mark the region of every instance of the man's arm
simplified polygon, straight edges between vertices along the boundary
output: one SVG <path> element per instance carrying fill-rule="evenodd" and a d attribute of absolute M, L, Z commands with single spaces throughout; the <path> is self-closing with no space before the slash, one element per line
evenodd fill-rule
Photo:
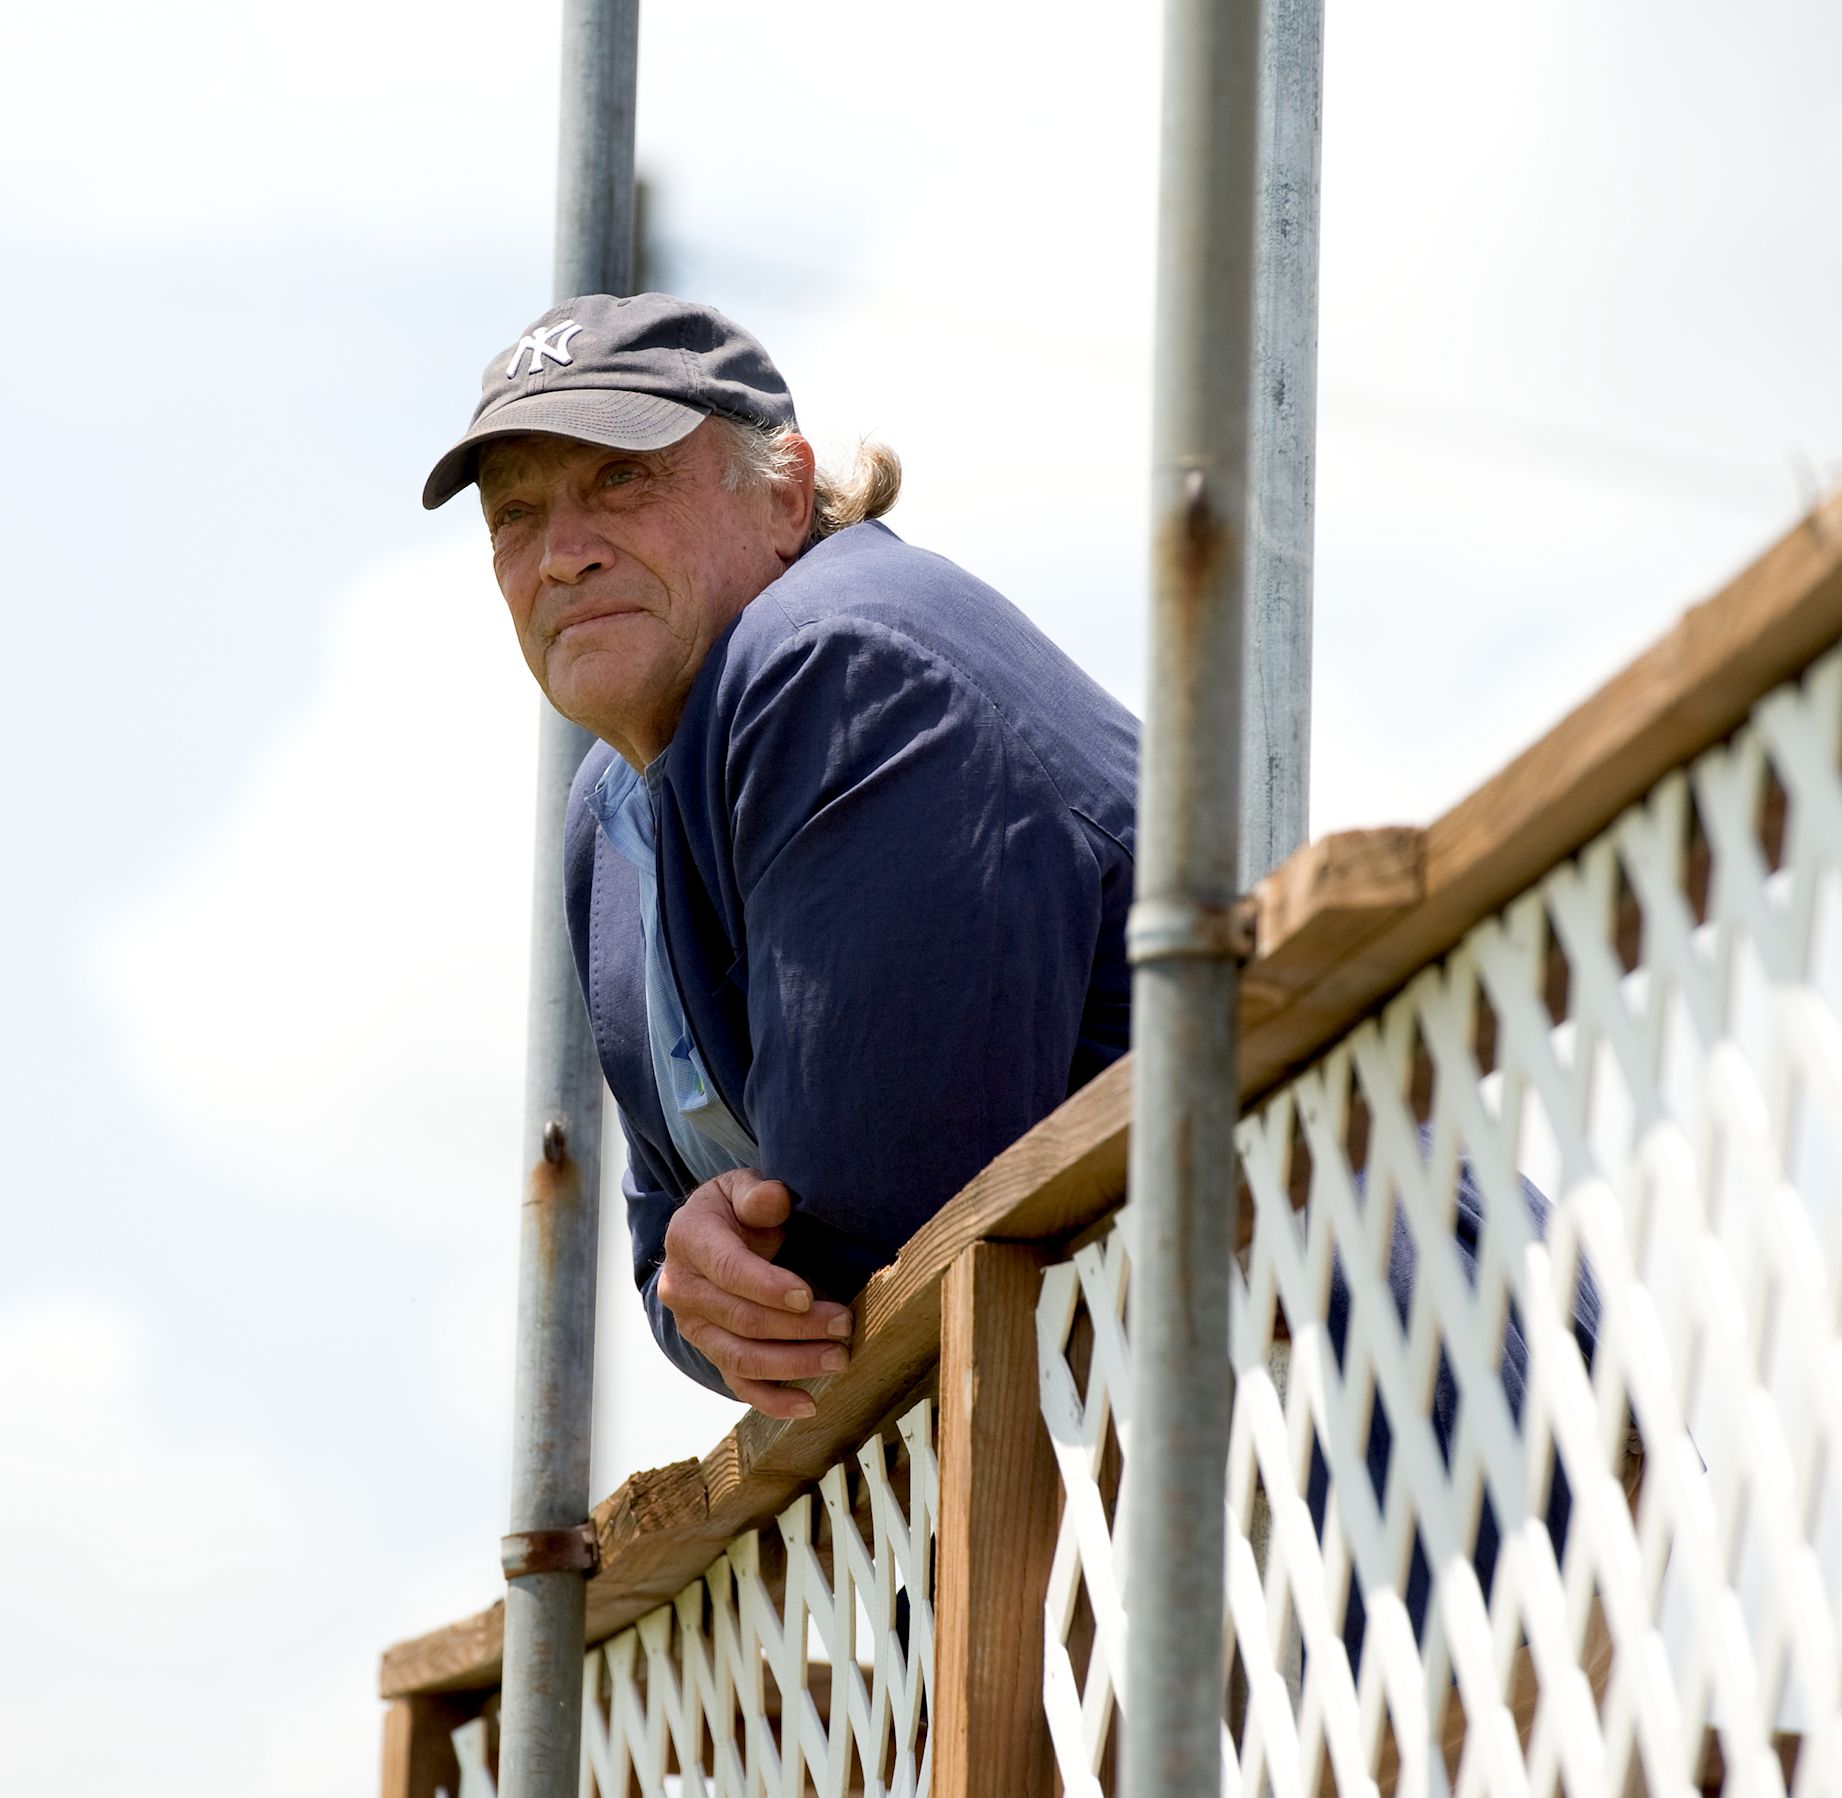
<path fill-rule="evenodd" d="M 647 1292 L 662 1308 L 654 1328 L 664 1341 L 664 1328 L 707 1360 L 730 1393 L 772 1416 L 794 1418 L 814 1415 L 813 1399 L 785 1382 L 843 1371 L 849 1360 L 850 1311 L 838 1303 L 816 1299 L 809 1282 L 775 1263 L 792 1203 L 785 1185 L 749 1168 L 722 1174 L 695 1190 L 671 1218 L 663 1264 Z"/>
<path fill-rule="evenodd" d="M 684 1195 L 684 1171 L 668 1151 L 654 1146 L 663 1130 L 642 1033 L 633 1051 L 658 1128 L 650 1138 L 622 1101 L 616 1104 L 628 1154 L 622 1182 L 635 1274 L 652 1332 L 671 1362 L 701 1384 L 785 1418 L 811 1413 L 811 1400 L 796 1389 L 769 1383 L 839 1371 L 852 1320 L 846 1307 L 814 1298 L 807 1282 L 770 1264 L 780 1245 L 788 1200 L 784 1188 L 753 1176 L 753 1189 L 715 1182 Z M 631 880 L 624 863 L 598 853 L 596 828 L 585 797 L 608 762 L 610 752 L 600 747 L 586 759 L 574 783 L 566 825 L 565 871 L 568 918 L 583 990 L 597 1024 L 597 1041 L 613 1084 L 605 1006 L 597 1008 L 591 965 L 594 912 L 612 902 L 613 894 L 598 891 L 598 870 Z"/>
<path fill-rule="evenodd" d="M 692 1346 L 683 1340 L 671 1314 L 658 1297 L 658 1284 L 666 1258 L 665 1240 L 678 1203 L 649 1165 L 651 1159 L 622 1111 L 620 1120 L 627 1147 L 626 1164 L 621 1180 L 636 1285 L 640 1291 L 651 1329 L 668 1358 L 692 1379 L 714 1391 L 729 1395 L 721 1374 Z"/>
<path fill-rule="evenodd" d="M 735 875 L 744 906 L 753 1061 L 745 1102 L 765 1170 L 794 1190 L 797 1209 L 828 1228 L 864 1239 L 884 1262 L 965 1180 L 1065 1098 L 1101 921 L 1099 869 L 1083 831 L 1047 774 L 970 676 L 890 628 L 862 621 L 796 632 L 750 681 L 730 729 L 728 765 Z"/>
<path fill-rule="evenodd" d="M 806 1393 L 779 1383 L 843 1370 L 852 1318 L 846 1306 L 816 1299 L 807 1281 L 774 1264 L 791 1200 L 784 1187 L 748 1169 L 726 1174 L 677 1201 L 647 1170 L 651 1158 L 623 1113 L 620 1120 L 629 1148 L 622 1180 L 635 1273 L 652 1332 L 669 1359 L 699 1384 L 780 1417 L 810 1416 L 815 1408 Z"/>
<path fill-rule="evenodd" d="M 896 633 L 865 625 L 847 637 L 793 638 L 751 682 L 728 737 L 734 868 L 745 903 L 754 1063 L 745 1104 L 768 1173 L 792 1188 L 807 1219 L 860 1245 L 859 1265 L 884 1263 L 948 1195 L 1065 1096 L 1100 925 L 1099 869 L 1081 828 L 1027 748 L 1015 743 L 977 685 Z M 750 1239 L 768 1220 L 687 1201 L 681 1212 L 662 1188 L 639 1195 L 660 1226 L 635 1263 L 655 1333 L 673 1361 L 714 1389 L 720 1381 L 684 1337 L 710 1345 L 731 1376 L 723 1383 L 777 1416 L 802 1415 L 811 1402 L 796 1390 L 764 1383 L 829 1371 L 822 1358 L 851 1328 L 848 1312 L 817 1297 L 804 1313 L 750 1284 L 790 1279 L 770 1262 L 780 1237 Z"/>

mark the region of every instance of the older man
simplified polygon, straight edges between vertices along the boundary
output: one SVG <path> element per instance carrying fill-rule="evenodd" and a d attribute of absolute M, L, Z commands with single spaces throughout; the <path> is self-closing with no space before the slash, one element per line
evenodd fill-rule
<path fill-rule="evenodd" d="M 783 379 L 756 340 L 711 308 L 654 294 L 582 297 L 552 309 L 488 364 L 472 427 L 431 473 L 423 501 L 432 508 L 477 481 L 499 582 L 528 665 L 552 703 L 601 739 L 576 778 L 566 827 L 568 917 L 596 1041 L 630 1147 L 625 1189 L 637 1280 L 661 1346 L 691 1375 L 780 1417 L 810 1415 L 814 1400 L 791 1382 L 844 1368 L 853 1323 L 843 1300 L 984 1163 L 1126 1048 L 1129 990 L 1122 931 L 1131 888 L 1136 731 L 1133 719 L 996 592 L 875 523 L 900 486 L 893 456 L 871 448 L 841 480 L 818 472 Z"/>

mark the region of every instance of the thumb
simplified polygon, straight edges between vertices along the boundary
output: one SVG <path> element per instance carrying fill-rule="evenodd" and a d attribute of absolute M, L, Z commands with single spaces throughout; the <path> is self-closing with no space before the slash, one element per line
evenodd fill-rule
<path fill-rule="evenodd" d="M 743 1169 L 733 1176 L 729 1197 L 737 1221 L 747 1228 L 758 1230 L 775 1229 L 784 1224 L 790 1215 L 792 1199 L 788 1188 L 780 1181 L 762 1176 L 756 1170 Z"/>

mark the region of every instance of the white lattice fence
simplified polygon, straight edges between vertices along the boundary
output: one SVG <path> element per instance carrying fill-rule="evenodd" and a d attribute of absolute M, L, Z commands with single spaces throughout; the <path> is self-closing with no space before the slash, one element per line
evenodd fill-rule
<path fill-rule="evenodd" d="M 931 1403 L 923 1402 L 901 1417 L 896 1444 L 875 1438 L 780 1515 L 775 1530 L 749 1532 L 679 1596 L 588 1654 L 585 1671 L 582 1797 L 840 1798 L 921 1798 L 929 1791 L 933 1663 L 933 1569 L 938 1483 Z M 480 1742 L 455 1735 L 464 1771 L 460 1798 L 493 1798 Z"/>
<path fill-rule="evenodd" d="M 1227 1590 L 1236 1665 L 1225 1707 L 1224 1756 L 1230 1793 L 1453 1789 L 1461 1793 L 1842 1792 L 1842 912 L 1842 660 L 1834 653 L 1760 704 L 1736 738 L 1675 775 L 1242 1122 L 1237 1145 L 1254 1234 L 1235 1289 Z M 1114 1233 L 1048 1274 L 1039 1316 L 1044 1412 L 1056 1441 L 1066 1498 L 1049 1601 L 1045 1702 L 1067 1791 L 1106 1790 L 1124 1672 L 1123 1521 L 1113 1500 L 1128 1439 L 1129 1210 Z"/>

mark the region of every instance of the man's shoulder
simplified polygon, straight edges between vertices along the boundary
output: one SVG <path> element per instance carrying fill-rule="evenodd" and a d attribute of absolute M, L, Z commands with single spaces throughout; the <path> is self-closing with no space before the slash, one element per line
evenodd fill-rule
<path fill-rule="evenodd" d="M 942 555 L 908 544 L 878 521 L 850 527 L 815 546 L 745 608 L 722 652 L 717 679 L 731 697 L 763 675 L 776 682 L 788 668 L 820 652 L 843 653 L 917 672 L 924 664 L 952 684 L 977 688 L 1006 718 L 1039 717 L 1059 706 L 1072 706 L 1071 723 L 1097 708 L 1130 719 L 1024 612 L 1001 593 Z"/>
<path fill-rule="evenodd" d="M 701 756 L 718 761 L 735 749 L 738 727 L 769 712 L 785 717 L 787 693 L 799 690 L 814 703 L 802 714 L 815 738 L 843 732 L 860 745 L 875 737 L 859 728 L 867 715 L 901 728 L 906 713 L 884 703 L 892 692 L 940 694 L 946 718 L 976 729 L 992 721 L 1040 763 L 1069 803 L 1123 838 L 1129 831 L 1136 776 L 1137 726 L 1130 713 L 1007 598 L 945 557 L 907 544 L 880 522 L 853 526 L 814 547 L 745 608 L 693 691 L 684 734 Z"/>
<path fill-rule="evenodd" d="M 727 658 L 748 672 L 786 647 L 839 638 L 869 646 L 907 637 L 920 652 L 933 649 L 942 630 L 957 614 L 960 630 L 983 614 L 988 628 L 997 612 L 1010 610 L 1002 597 L 946 558 L 908 544 L 882 523 L 868 522 L 848 528 L 814 546 L 743 610 Z"/>

